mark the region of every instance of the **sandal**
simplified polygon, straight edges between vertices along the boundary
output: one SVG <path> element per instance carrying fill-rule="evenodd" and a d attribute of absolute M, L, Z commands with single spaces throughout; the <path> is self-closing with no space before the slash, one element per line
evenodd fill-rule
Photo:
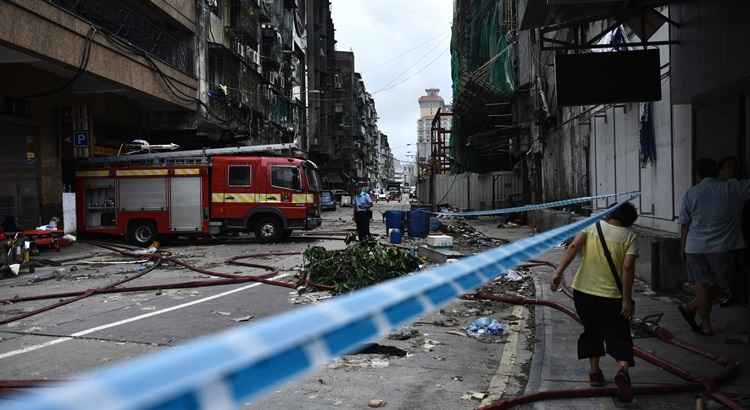
<path fill-rule="evenodd" d="M 710 337 L 715 335 L 715 332 L 713 331 L 709 331 L 703 328 L 703 326 L 702 324 L 697 326 L 697 329 L 693 329 L 695 332 L 701 335 Z"/>
<path fill-rule="evenodd" d="M 606 382 L 602 371 L 600 370 L 598 371 L 589 373 L 589 378 L 590 386 L 595 387 L 602 387 L 606 385 Z"/>
<path fill-rule="evenodd" d="M 620 401 L 624 403 L 628 403 L 632 402 L 633 398 L 633 394 L 631 382 L 630 377 L 627 371 L 620 369 L 617 374 L 615 378 L 615 382 L 618 388 L 618 397 Z"/>
<path fill-rule="evenodd" d="M 695 320 L 696 313 L 689 311 L 686 305 L 683 304 L 678 306 L 678 309 L 684 319 L 689 325 L 694 332 L 701 333 L 702 329 Z"/>

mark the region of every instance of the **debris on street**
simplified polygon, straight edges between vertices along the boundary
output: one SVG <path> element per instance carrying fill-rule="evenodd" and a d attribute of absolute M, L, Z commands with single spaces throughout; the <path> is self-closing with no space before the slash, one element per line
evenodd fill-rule
<path fill-rule="evenodd" d="M 314 304 L 319 303 L 331 298 L 333 296 L 328 292 L 320 292 L 300 293 L 300 291 L 294 291 L 289 293 L 291 294 L 290 301 L 293 304 Z"/>
<path fill-rule="evenodd" d="M 461 397 L 465 400 L 472 400 L 481 401 L 485 399 L 488 395 L 487 393 L 481 392 L 467 392 Z"/>
<path fill-rule="evenodd" d="M 368 407 L 373 408 L 380 408 L 385 407 L 386 403 L 384 400 L 370 400 L 368 403 Z"/>
<path fill-rule="evenodd" d="M 352 244 L 343 250 L 327 250 L 322 247 L 310 247 L 304 253 L 305 265 L 303 275 L 306 283 L 311 282 L 317 284 L 332 287 L 334 295 L 362 288 L 390 279 L 405 275 L 419 269 L 419 260 L 401 249 L 374 242 Z"/>
<path fill-rule="evenodd" d="M 344 357 L 335 360 L 334 362 L 328 365 L 328 369 L 355 368 L 373 368 L 377 369 L 389 367 L 390 362 L 387 358 L 383 357 L 362 358 L 360 357 Z"/>
<path fill-rule="evenodd" d="M 402 329 L 389 335 L 387 339 L 394 340 L 407 340 L 419 336 L 419 332 L 414 329 Z"/>
<path fill-rule="evenodd" d="M 253 315 L 248 315 L 246 316 L 245 316 L 234 318 L 232 320 L 239 323 L 240 322 L 246 322 L 251 320 L 255 318 L 255 316 Z"/>
<path fill-rule="evenodd" d="M 503 325 L 494 318 L 486 316 L 475 320 L 468 326 L 464 328 L 464 329 L 469 336 L 476 338 L 480 340 L 484 339 L 488 336 L 499 336 L 503 334 L 505 329 Z"/>
<path fill-rule="evenodd" d="M 444 226 L 445 233 L 452 234 L 458 245 L 480 247 L 497 247 L 507 244 L 509 241 L 499 238 L 490 237 L 481 232 L 465 221 L 457 220 L 459 221 L 452 221 Z"/>
<path fill-rule="evenodd" d="M 508 270 L 504 276 L 504 279 L 508 281 L 515 282 L 520 281 L 524 279 L 524 275 L 519 271 L 515 270 Z"/>

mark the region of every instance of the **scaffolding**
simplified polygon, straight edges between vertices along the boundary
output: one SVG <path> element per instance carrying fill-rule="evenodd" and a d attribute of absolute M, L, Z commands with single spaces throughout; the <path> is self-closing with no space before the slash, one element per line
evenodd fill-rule
<path fill-rule="evenodd" d="M 450 166 L 449 145 L 450 141 L 447 137 L 452 133 L 451 129 L 444 127 L 443 118 L 453 118 L 453 112 L 444 112 L 439 108 L 432 121 L 431 130 L 431 152 L 432 174 L 446 174 L 450 172 Z"/>

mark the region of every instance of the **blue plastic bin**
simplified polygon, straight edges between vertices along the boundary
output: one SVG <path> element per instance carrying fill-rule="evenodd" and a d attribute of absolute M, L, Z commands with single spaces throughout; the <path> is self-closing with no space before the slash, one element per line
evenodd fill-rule
<path fill-rule="evenodd" d="M 402 239 L 401 230 L 399 229 L 391 229 L 390 232 L 390 243 L 393 244 L 400 244 Z"/>
<path fill-rule="evenodd" d="M 409 228 L 409 236 L 414 237 L 418 237 L 423 238 L 427 236 L 429 232 L 429 218 L 430 214 L 422 209 L 417 209 L 409 212 L 408 226 Z"/>
<path fill-rule="evenodd" d="M 403 230 L 404 222 L 406 218 L 406 213 L 402 211 L 396 210 L 390 210 L 383 213 L 384 218 L 386 226 L 386 230 L 394 229 Z"/>

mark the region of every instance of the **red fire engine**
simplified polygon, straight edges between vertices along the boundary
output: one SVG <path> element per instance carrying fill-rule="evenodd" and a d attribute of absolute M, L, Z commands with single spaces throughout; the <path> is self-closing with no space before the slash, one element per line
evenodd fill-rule
<path fill-rule="evenodd" d="M 126 236 L 131 243 L 142 246 L 149 245 L 159 235 L 190 234 L 219 235 L 230 232 L 252 231 L 261 242 L 273 242 L 288 238 L 292 231 L 314 229 L 320 225 L 319 186 L 317 168 L 313 162 L 287 156 L 268 155 L 269 153 L 288 152 L 295 147 L 291 144 L 272 145 L 155 153 L 89 159 L 81 164 L 76 172 L 76 203 L 79 232 Z"/>

